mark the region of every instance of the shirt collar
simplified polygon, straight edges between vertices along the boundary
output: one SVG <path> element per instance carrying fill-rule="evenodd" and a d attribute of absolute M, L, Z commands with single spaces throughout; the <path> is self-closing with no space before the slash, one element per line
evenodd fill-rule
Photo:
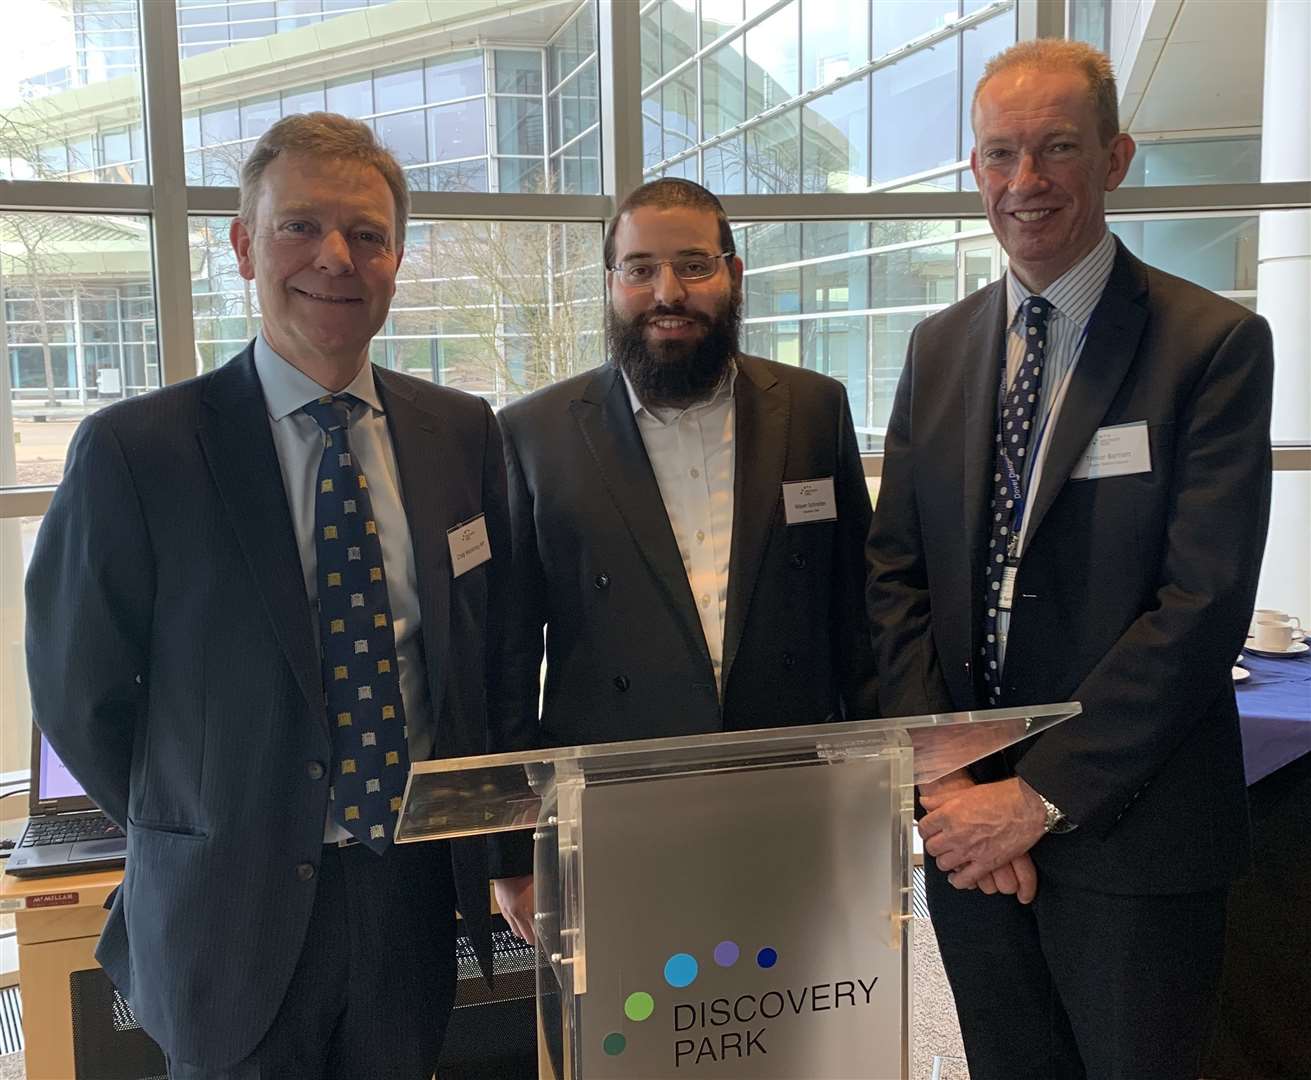
<path fill-rule="evenodd" d="M 662 408 L 651 409 L 644 405 L 637 396 L 634 388 L 626 373 L 621 371 L 631 408 L 636 417 L 647 416 L 662 424 L 668 424 L 690 410 L 710 407 L 732 394 L 738 371 L 738 366 L 735 357 L 730 359 L 728 369 L 718 385 L 706 399 L 682 408 Z"/>
<path fill-rule="evenodd" d="M 289 362 L 274 350 L 260 332 L 255 339 L 254 360 L 269 415 L 273 421 L 280 421 L 306 404 L 332 393 Z M 341 393 L 348 393 L 366 403 L 379 414 L 385 412 L 375 382 L 372 363 L 366 362 L 353 380 Z"/>
<path fill-rule="evenodd" d="M 1114 262 L 1116 247 L 1113 235 L 1107 229 L 1098 244 L 1084 257 L 1039 294 L 1050 302 L 1056 311 L 1073 322 L 1082 330 L 1087 324 L 1105 288 Z M 1007 294 L 1008 326 L 1013 326 L 1020 306 L 1031 294 L 1009 268 L 1006 276 Z"/>

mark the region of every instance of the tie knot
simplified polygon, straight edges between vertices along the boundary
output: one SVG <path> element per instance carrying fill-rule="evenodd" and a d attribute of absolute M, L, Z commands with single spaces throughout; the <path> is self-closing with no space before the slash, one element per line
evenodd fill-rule
<path fill-rule="evenodd" d="M 1041 297 L 1030 296 L 1023 302 L 1022 311 L 1026 327 L 1042 329 L 1046 327 L 1052 308 L 1050 302 Z"/>
<path fill-rule="evenodd" d="M 325 433 L 348 427 L 350 413 L 357 400 L 353 395 L 345 394 L 337 396 L 325 396 L 302 406 L 302 411 L 311 417 Z"/>

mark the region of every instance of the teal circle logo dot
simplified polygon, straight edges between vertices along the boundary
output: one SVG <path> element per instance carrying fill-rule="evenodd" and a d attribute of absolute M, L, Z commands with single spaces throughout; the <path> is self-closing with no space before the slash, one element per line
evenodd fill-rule
<path fill-rule="evenodd" d="M 602 1043 L 602 1047 L 605 1053 L 610 1056 L 617 1056 L 623 1053 L 626 1048 L 626 1037 L 621 1033 L 615 1032 L 606 1035 Z"/>
<path fill-rule="evenodd" d="M 624 1012 L 628 1019 L 637 1022 L 642 1022 L 649 1018 L 654 1012 L 654 1001 L 651 995 L 645 992 L 634 992 L 625 999 Z"/>
<path fill-rule="evenodd" d="M 776 964 L 778 957 L 776 950 L 770 947 L 766 947 L 759 950 L 757 957 L 758 966 L 763 969 L 767 969 L 771 968 Z"/>
<path fill-rule="evenodd" d="M 664 976 L 667 983 L 674 988 L 684 988 L 691 984 L 696 978 L 698 973 L 698 964 L 694 957 L 686 953 L 679 953 L 671 956 L 666 963 L 664 970 Z"/>

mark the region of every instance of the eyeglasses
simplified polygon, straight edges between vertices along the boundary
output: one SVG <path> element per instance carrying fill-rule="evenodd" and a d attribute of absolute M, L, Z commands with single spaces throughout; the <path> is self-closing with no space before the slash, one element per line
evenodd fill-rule
<path fill-rule="evenodd" d="M 622 283 L 629 288 L 652 287 L 657 280 L 661 267 L 669 265 L 678 279 L 685 282 L 705 280 L 713 276 L 717 271 L 720 259 L 733 258 L 734 252 L 722 252 L 714 255 L 699 254 L 683 256 L 669 260 L 634 259 L 622 262 L 608 269 L 618 274 Z"/>

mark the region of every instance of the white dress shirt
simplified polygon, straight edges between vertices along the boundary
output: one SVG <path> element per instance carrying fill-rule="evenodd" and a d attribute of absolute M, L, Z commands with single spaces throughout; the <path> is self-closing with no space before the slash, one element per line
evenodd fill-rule
<path fill-rule="evenodd" d="M 411 761 L 430 759 L 435 742 L 435 726 L 431 710 L 421 646 L 416 567 L 393 445 L 370 362 L 366 363 L 345 391 L 362 401 L 351 412 L 348 435 L 352 453 L 368 480 L 369 492 L 383 554 L 384 570 L 396 642 L 399 683 L 405 712 Z M 315 506 L 317 475 L 323 449 L 323 433 L 314 419 L 299 409 L 329 392 L 274 351 L 261 334 L 256 338 L 254 354 L 297 541 L 316 645 L 319 640 Z M 334 842 L 350 835 L 329 817 L 325 829 L 325 842 Z"/>
<path fill-rule="evenodd" d="M 1113 234 L 1106 230 L 1096 248 L 1040 293 L 1052 306 L 1048 327 L 1045 369 L 1037 407 L 1037 447 L 1031 446 L 1025 473 L 1024 515 L 1019 527 L 1019 554 L 1022 559 L 1035 494 L 1039 490 L 1047 453 L 1066 396 L 1073 371 L 1080 360 L 1090 318 L 1102 296 L 1114 262 L 1116 250 Z M 1009 269 L 1006 278 L 1008 323 L 1006 363 L 1007 386 L 1013 381 L 1025 354 L 1024 321 L 1019 309 L 1030 293 Z M 1001 608 L 997 622 L 999 664 L 1004 665 L 1011 612 Z"/>
<path fill-rule="evenodd" d="M 733 526 L 735 455 L 735 413 L 733 391 L 738 369 L 734 360 L 724 378 L 708 399 L 684 408 L 647 408 L 637 397 L 631 383 L 624 376 L 631 406 L 681 555 L 721 695 L 724 626 Z"/>

